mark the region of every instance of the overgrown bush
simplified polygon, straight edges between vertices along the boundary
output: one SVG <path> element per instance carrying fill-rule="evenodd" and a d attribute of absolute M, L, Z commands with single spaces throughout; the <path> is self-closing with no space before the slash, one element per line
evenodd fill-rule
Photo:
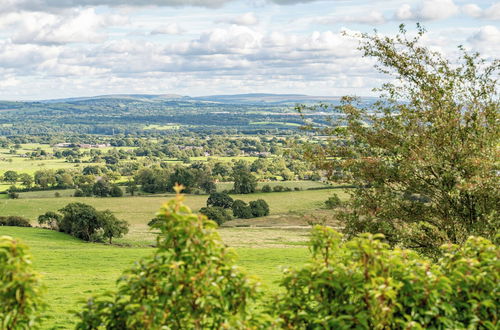
<path fill-rule="evenodd" d="M 336 193 L 334 195 L 328 198 L 325 202 L 325 204 L 326 208 L 330 209 L 334 209 L 340 207 L 342 203 L 342 202 Z"/>
<path fill-rule="evenodd" d="M 254 217 L 258 217 L 265 216 L 269 215 L 270 210 L 268 205 L 267 202 L 261 199 L 259 199 L 255 201 L 251 201 L 249 204 L 251 211 Z"/>
<path fill-rule="evenodd" d="M 234 253 L 226 248 L 215 229 L 217 225 L 204 216 L 192 214 L 189 208 L 182 203 L 182 198 L 179 194 L 176 199 L 170 201 L 163 206 L 157 216 L 160 220 L 153 226 L 160 231 L 157 241 L 158 248 L 153 256 L 142 260 L 120 277 L 117 290 L 114 294 L 100 296 L 89 300 L 80 314 L 77 329 L 95 329 L 99 328 L 116 329 L 207 329 L 252 328 L 257 326 L 258 312 L 250 310 L 259 296 L 258 284 L 247 277 L 234 265 Z"/>
<path fill-rule="evenodd" d="M 262 193 L 263 192 L 264 193 L 268 193 L 272 191 L 272 189 L 270 185 L 267 184 L 265 185 L 261 188 Z"/>
<path fill-rule="evenodd" d="M 31 227 L 30 221 L 29 220 L 19 216 L 10 216 L 4 217 L 6 216 L 0 216 L 0 226 L 8 226 L 27 227 Z"/>
<path fill-rule="evenodd" d="M 44 307 L 42 300 L 42 288 L 37 274 L 32 271 L 31 266 L 31 258 L 25 245 L 10 237 L 1 235 L 0 240 L 0 329 L 37 329 L 40 322 L 40 313 Z"/>
<path fill-rule="evenodd" d="M 285 289 L 270 308 L 278 315 L 284 328 L 313 329 L 317 328 L 342 329 L 352 328 L 371 329 L 454 329 L 475 328 L 497 329 L 500 281 L 499 248 L 483 238 L 469 238 L 463 247 L 448 245 L 443 247 L 443 257 L 436 263 L 421 257 L 411 250 L 392 249 L 382 241 L 383 235 L 366 234 L 342 244 L 341 235 L 330 228 L 317 226 L 313 230 L 311 246 L 312 260 L 308 266 L 297 270 L 288 270 L 281 284 Z"/>
<path fill-rule="evenodd" d="M 213 206 L 215 207 L 205 207 L 200 209 L 199 212 L 204 215 L 208 217 L 209 219 L 214 221 L 218 224 L 220 225 L 229 220 L 231 220 L 231 217 L 227 210 L 221 207 Z"/>
<path fill-rule="evenodd" d="M 121 188 L 117 185 L 112 185 L 110 189 L 109 194 L 112 197 L 121 197 L 123 196 L 123 192 Z"/>
<path fill-rule="evenodd" d="M 245 202 L 241 200 L 235 200 L 232 206 L 233 216 L 237 218 L 241 218 L 245 219 L 252 218 L 254 217 L 252 213 L 252 211 L 249 205 Z"/>
<path fill-rule="evenodd" d="M 207 200 L 207 207 L 221 207 L 226 209 L 231 208 L 234 200 L 225 192 L 215 192 L 211 194 L 210 194 Z"/>
<path fill-rule="evenodd" d="M 273 191 L 276 192 L 281 192 L 285 190 L 285 188 L 284 187 L 280 185 L 277 185 L 273 187 Z"/>

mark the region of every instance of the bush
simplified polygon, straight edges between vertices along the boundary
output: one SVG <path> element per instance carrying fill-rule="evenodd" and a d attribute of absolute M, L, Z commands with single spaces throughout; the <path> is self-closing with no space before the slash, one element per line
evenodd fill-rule
<path fill-rule="evenodd" d="M 232 206 L 233 216 L 237 218 L 241 218 L 245 219 L 252 218 L 253 216 L 252 211 L 249 205 L 243 201 L 241 200 L 235 200 Z"/>
<path fill-rule="evenodd" d="M 121 197 L 123 196 L 123 192 L 121 188 L 117 185 L 112 185 L 110 190 L 109 195 L 112 197 Z"/>
<path fill-rule="evenodd" d="M 340 199 L 337 194 L 334 194 L 331 198 L 330 196 L 326 202 L 325 200 L 325 204 L 326 208 L 330 209 L 334 209 L 340 207 L 342 203 Z"/>
<path fill-rule="evenodd" d="M 0 329 L 25 329 L 38 328 L 40 321 L 40 313 L 45 306 L 41 299 L 42 290 L 38 275 L 31 270 L 31 256 L 29 255 L 27 247 L 11 237 L 4 236 L 0 236 Z"/>
<path fill-rule="evenodd" d="M 208 217 L 209 219 L 214 221 L 218 224 L 220 225 L 225 222 L 232 219 L 231 218 L 231 217 L 224 208 L 215 206 L 216 207 L 207 207 L 201 208 L 199 212 L 204 215 Z"/>
<path fill-rule="evenodd" d="M 99 328 L 114 329 L 216 329 L 231 328 L 240 329 L 257 327 L 258 312 L 251 309 L 260 295 L 257 284 L 243 274 L 234 264 L 235 255 L 227 249 L 217 233 L 215 223 L 202 216 L 192 214 L 190 209 L 182 204 L 182 197 L 178 195 L 176 199 L 165 204 L 158 216 L 159 220 L 153 227 L 161 232 L 157 239 L 158 248 L 151 257 L 139 261 L 118 280 L 118 290 L 111 295 L 104 295 L 90 299 L 78 316 L 80 320 L 77 329 L 95 329 Z"/>
<path fill-rule="evenodd" d="M 266 201 L 260 199 L 255 201 L 251 201 L 249 204 L 251 211 L 254 217 L 258 217 L 265 216 L 269 215 L 270 210 L 268 205 Z"/>
<path fill-rule="evenodd" d="M 38 219 L 38 223 L 41 225 L 46 224 L 53 230 L 58 230 L 62 219 L 62 216 L 55 212 L 49 211 L 44 214 L 39 216 Z"/>
<path fill-rule="evenodd" d="M 0 226 L 8 226 L 27 227 L 31 227 L 29 220 L 19 216 L 11 216 L 3 217 L 5 216 L 0 216 Z"/>
<path fill-rule="evenodd" d="M 18 199 L 19 197 L 19 193 L 13 191 L 9 191 L 8 196 L 11 199 Z"/>
<path fill-rule="evenodd" d="M 272 191 L 272 187 L 271 189 L 270 185 L 267 184 L 263 186 L 261 190 L 264 193 L 268 193 Z"/>
<path fill-rule="evenodd" d="M 73 196 L 76 197 L 84 197 L 84 192 L 80 189 L 76 189 L 74 192 Z"/>
<path fill-rule="evenodd" d="M 317 226 L 313 229 L 311 246 L 312 258 L 310 265 L 298 270 L 288 270 L 280 284 L 285 288 L 285 292 L 279 296 L 271 307 L 280 319 L 284 328 L 327 328 L 340 329 L 357 328 L 382 329 L 420 329 L 424 328 L 441 329 L 486 328 L 495 330 L 498 320 L 497 309 L 500 303 L 498 292 L 500 280 L 499 257 L 500 251 L 497 246 L 482 238 L 469 238 L 462 248 L 456 245 L 447 245 L 442 248 L 444 255 L 437 263 L 424 259 L 411 250 L 391 249 L 382 241 L 383 235 L 364 234 L 343 244 L 341 235 L 330 228 Z"/>
<path fill-rule="evenodd" d="M 227 209 L 227 208 L 231 208 L 234 200 L 226 193 L 224 192 L 216 192 L 211 194 L 207 200 L 207 207 L 213 206 L 214 207 L 221 207 Z"/>
<path fill-rule="evenodd" d="M 284 191 L 285 188 L 283 186 L 279 185 L 275 186 L 273 188 L 274 193 L 275 192 L 280 192 Z"/>

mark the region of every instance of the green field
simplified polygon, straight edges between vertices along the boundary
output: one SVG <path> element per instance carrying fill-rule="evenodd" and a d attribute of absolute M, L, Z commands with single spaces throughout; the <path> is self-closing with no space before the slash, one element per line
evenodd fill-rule
<path fill-rule="evenodd" d="M 85 243 L 64 234 L 44 229 L 8 227 L 0 227 L 0 235 L 9 235 L 20 239 L 29 246 L 34 257 L 33 267 L 40 273 L 46 288 L 45 299 L 48 303 L 49 307 L 46 313 L 47 319 L 43 325 L 43 329 L 69 329 L 74 327 L 75 319 L 68 310 L 77 310 L 84 300 L 90 296 L 113 289 L 116 281 L 122 271 L 133 265 L 133 261 L 152 254 L 153 248 L 135 248 L 111 246 L 103 244 Z M 283 267 L 303 265 L 307 261 L 308 251 L 304 246 L 308 232 L 303 230 L 289 230 L 259 229 L 258 231 L 246 228 L 220 229 L 224 242 L 231 246 L 236 241 L 236 251 L 239 256 L 238 262 L 249 274 L 256 275 L 261 279 L 269 297 L 280 289 L 276 282 L 280 278 Z M 240 247 L 250 245 L 255 247 Z"/>

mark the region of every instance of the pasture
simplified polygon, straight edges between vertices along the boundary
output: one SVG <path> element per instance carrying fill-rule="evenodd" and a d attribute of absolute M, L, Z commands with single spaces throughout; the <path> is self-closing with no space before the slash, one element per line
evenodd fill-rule
<path fill-rule="evenodd" d="M 102 244 L 86 243 L 64 234 L 45 229 L 33 228 L 0 227 L 0 235 L 9 235 L 20 239 L 29 246 L 34 259 L 33 267 L 40 273 L 46 288 L 45 298 L 49 307 L 46 312 L 46 319 L 43 325 L 43 329 L 73 329 L 76 319 L 69 311 L 80 309 L 84 300 L 93 295 L 114 289 L 116 280 L 124 270 L 132 266 L 134 261 L 151 254 L 154 249 L 142 247 L 121 247 Z M 303 265 L 308 259 L 308 251 L 305 247 L 308 231 L 304 230 L 262 229 L 258 231 L 246 228 L 219 229 L 225 244 L 235 247 L 238 256 L 238 264 L 249 274 L 258 276 L 264 285 L 266 292 L 269 297 L 280 289 L 277 283 L 284 267 Z"/>

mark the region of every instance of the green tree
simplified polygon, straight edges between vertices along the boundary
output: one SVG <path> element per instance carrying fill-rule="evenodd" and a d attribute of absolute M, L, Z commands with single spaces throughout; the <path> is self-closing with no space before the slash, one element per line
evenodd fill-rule
<path fill-rule="evenodd" d="M 103 237 L 109 239 L 109 244 L 112 244 L 112 238 L 119 238 L 128 233 L 129 229 L 129 225 L 126 221 L 117 219 L 114 215 L 109 209 L 104 211 L 98 212 L 98 216 L 102 224 L 103 233 Z"/>
<path fill-rule="evenodd" d="M 223 192 L 216 192 L 211 194 L 210 194 L 208 198 L 206 203 L 208 207 L 212 206 L 225 208 L 226 209 L 231 208 L 232 205 L 234 201 L 227 193 Z"/>
<path fill-rule="evenodd" d="M 389 242 L 406 246 L 428 253 L 438 253 L 438 246 L 447 242 L 462 244 L 470 234 L 494 238 L 499 228 L 500 202 L 500 182 L 498 178 L 498 143 L 500 136 L 498 73 L 500 66 L 499 60 L 488 63 L 477 55 L 463 52 L 455 65 L 441 55 L 421 45 L 420 40 L 425 31 L 419 27 L 416 38 L 409 37 L 402 25 L 400 33 L 394 38 L 365 34 L 360 35 L 365 56 L 377 58 L 381 72 L 392 75 L 393 81 L 382 85 L 380 101 L 366 107 L 351 98 L 344 98 L 343 104 L 333 109 L 345 115 L 343 122 L 319 131 L 332 137 L 331 143 L 307 147 L 305 154 L 334 179 L 360 188 L 349 190 L 351 196 L 345 208 L 340 209 L 338 214 L 345 224 L 345 232 L 351 237 L 363 232 L 383 233 Z"/>
<path fill-rule="evenodd" d="M 7 170 L 3 175 L 3 181 L 13 184 L 15 184 L 19 178 L 19 174 L 15 171 L 11 170 Z"/>
<path fill-rule="evenodd" d="M 255 304 L 256 298 L 260 296 L 257 283 L 245 276 L 234 264 L 234 254 L 224 246 L 217 232 L 215 223 L 202 216 L 192 214 L 190 209 L 182 204 L 182 196 L 178 195 L 176 199 L 165 204 L 158 214 L 159 220 L 152 226 L 161 232 L 157 239 L 157 249 L 151 257 L 141 260 L 131 269 L 125 272 L 118 281 L 118 290 L 110 296 L 106 295 L 90 299 L 82 311 L 78 315 L 80 319 L 76 329 L 94 329 L 101 327 L 112 329 L 158 329 L 162 328 L 187 329 L 251 328 L 257 325 L 258 312 L 251 309 Z"/>
<path fill-rule="evenodd" d="M 206 216 L 211 220 L 215 221 L 216 223 L 220 225 L 229 220 L 231 220 L 231 216 L 228 213 L 226 209 L 221 207 L 215 206 L 212 206 L 208 207 L 204 207 L 199 210 L 200 213 Z"/>
<path fill-rule="evenodd" d="M 173 191 L 173 187 L 177 184 L 185 186 L 185 190 L 188 194 L 196 185 L 196 178 L 192 170 L 184 167 L 177 167 L 174 171 L 169 177 L 168 181 L 167 186 L 169 190 Z"/>
<path fill-rule="evenodd" d="M 55 212 L 49 211 L 44 214 L 39 216 L 38 219 L 38 223 L 41 225 L 46 224 L 53 230 L 58 230 L 59 228 L 60 223 L 62 219 L 62 216 Z"/>
<path fill-rule="evenodd" d="M 252 211 L 249 205 L 245 202 L 241 200 L 235 200 L 232 206 L 233 216 L 237 218 L 247 219 L 249 218 L 253 218 L 253 216 Z"/>
<path fill-rule="evenodd" d="M 9 330 L 14 329 L 38 329 L 41 319 L 40 315 L 45 306 L 42 300 L 42 286 L 38 275 L 31 269 L 31 257 L 26 246 L 13 238 L 6 236 L 0 236 L 0 328 Z"/>
<path fill-rule="evenodd" d="M 32 176 L 26 173 L 22 173 L 19 177 L 20 182 L 24 185 L 26 189 L 30 189 L 32 186 L 34 182 L 34 180 Z"/>
<path fill-rule="evenodd" d="M 111 185 L 107 180 L 101 179 L 96 182 L 92 187 L 92 192 L 95 196 L 102 197 L 106 197 L 110 194 L 111 190 Z"/>
<path fill-rule="evenodd" d="M 254 217 L 260 217 L 269 215 L 270 211 L 270 210 L 269 206 L 265 200 L 259 199 L 255 201 L 250 201 L 249 206 Z"/>
<path fill-rule="evenodd" d="M 114 184 L 110 187 L 109 195 L 112 197 L 121 197 L 123 196 L 123 192 L 121 188 L 118 185 Z"/>
<path fill-rule="evenodd" d="M 134 196 L 135 192 L 139 191 L 138 190 L 138 187 L 135 181 L 136 180 L 131 180 L 129 179 L 126 186 L 126 192 L 130 194 L 132 196 Z"/>
<path fill-rule="evenodd" d="M 96 237 L 97 231 L 103 226 L 102 220 L 94 207 L 83 203 L 71 203 L 59 210 L 64 215 L 60 223 L 59 230 L 63 232 L 71 235 L 86 241 L 94 241 L 99 239 Z"/>
<path fill-rule="evenodd" d="M 257 180 L 255 176 L 251 174 L 248 170 L 242 170 L 244 169 L 236 171 L 233 175 L 234 183 L 234 187 L 233 189 L 236 194 L 244 194 L 255 193 L 257 185 Z"/>

